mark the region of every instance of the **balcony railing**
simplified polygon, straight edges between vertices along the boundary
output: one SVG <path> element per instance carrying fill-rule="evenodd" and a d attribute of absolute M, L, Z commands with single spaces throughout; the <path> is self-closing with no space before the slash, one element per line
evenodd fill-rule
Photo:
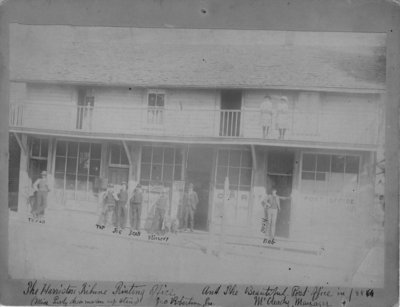
<path fill-rule="evenodd" d="M 261 123 L 261 117 L 259 109 L 231 110 L 223 110 L 199 108 L 188 108 L 136 107 L 96 106 L 78 106 L 55 104 L 30 104 L 14 104 L 10 106 L 10 127 L 17 127 L 74 132 L 114 133 L 132 135 L 149 135 L 179 137 L 202 137 L 264 139 Z M 292 110 L 287 114 L 288 122 L 288 128 L 284 136 L 284 140 L 334 142 L 373 145 L 377 144 L 378 132 L 378 116 L 376 112 L 313 112 L 297 110 Z M 277 139 L 279 134 L 276 128 L 275 115 L 266 139 Z"/>

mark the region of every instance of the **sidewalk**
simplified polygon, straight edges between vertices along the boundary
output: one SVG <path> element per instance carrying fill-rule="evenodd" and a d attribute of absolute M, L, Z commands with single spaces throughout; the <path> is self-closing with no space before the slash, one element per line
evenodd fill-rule
<path fill-rule="evenodd" d="M 175 282 L 233 282 L 241 283 L 310 284 L 319 284 L 323 281 L 333 285 L 351 284 L 351 278 L 347 269 L 342 267 L 327 253 L 307 253 L 289 250 L 288 246 L 294 242 L 279 241 L 272 246 L 260 244 L 263 238 L 227 237 L 221 253 L 219 236 L 210 237 L 209 233 L 201 232 L 172 234 L 165 236 L 156 236 L 152 240 L 147 233 L 141 232 L 140 236 L 130 236 L 127 229 L 121 234 L 112 233 L 112 229 L 100 230 L 95 228 L 96 215 L 85 216 L 67 212 L 62 217 L 49 211 L 45 224 L 31 223 L 23 216 L 16 214 L 10 214 L 10 256 L 10 274 L 15 278 L 42 278 L 120 280 L 159 280 Z"/>

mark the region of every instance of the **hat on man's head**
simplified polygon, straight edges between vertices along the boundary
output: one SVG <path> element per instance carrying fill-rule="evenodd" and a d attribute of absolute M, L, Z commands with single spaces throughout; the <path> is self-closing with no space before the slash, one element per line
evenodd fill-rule
<path fill-rule="evenodd" d="M 43 175 L 47 175 L 47 172 L 45 171 L 43 171 L 39 174 Z"/>
<path fill-rule="evenodd" d="M 111 183 L 108 183 L 107 187 L 113 187 L 115 186 Z"/>
<path fill-rule="evenodd" d="M 194 187 L 193 183 L 189 183 L 188 187 L 190 188 L 191 186 L 193 188 Z"/>
<path fill-rule="evenodd" d="M 126 185 L 127 187 L 127 182 L 126 181 L 122 181 L 121 185 Z"/>

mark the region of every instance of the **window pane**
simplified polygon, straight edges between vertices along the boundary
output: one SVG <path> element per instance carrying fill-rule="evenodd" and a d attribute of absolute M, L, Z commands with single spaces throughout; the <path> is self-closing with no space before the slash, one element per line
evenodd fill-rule
<path fill-rule="evenodd" d="M 229 184 L 237 186 L 239 183 L 239 168 L 229 168 Z"/>
<path fill-rule="evenodd" d="M 64 173 L 65 169 L 65 158 L 63 157 L 56 157 L 55 164 L 55 170 L 56 172 L 60 172 Z"/>
<path fill-rule="evenodd" d="M 66 142 L 62 141 L 57 141 L 56 155 L 59 156 L 66 156 Z"/>
<path fill-rule="evenodd" d="M 345 157 L 343 156 L 333 155 L 332 158 L 332 163 L 331 172 L 338 173 L 344 173 Z"/>
<path fill-rule="evenodd" d="M 301 179 L 304 180 L 314 180 L 315 178 L 315 173 L 313 172 L 302 172 L 302 176 Z"/>
<path fill-rule="evenodd" d="M 153 150 L 152 162 L 155 163 L 162 163 L 163 155 L 163 148 L 161 147 L 154 147 Z"/>
<path fill-rule="evenodd" d="M 121 147 L 121 164 L 124 165 L 129 165 L 129 161 L 124 148 L 123 147 L 122 145 Z"/>
<path fill-rule="evenodd" d="M 79 143 L 79 152 L 82 153 L 82 152 L 87 153 L 88 156 L 89 153 L 90 143 Z"/>
<path fill-rule="evenodd" d="M 218 153 L 218 165 L 221 166 L 227 166 L 228 164 L 229 151 L 227 150 L 220 150 Z"/>
<path fill-rule="evenodd" d="M 302 170 L 307 171 L 315 171 L 316 163 L 316 155 L 312 154 L 304 154 L 303 157 L 302 166 Z"/>
<path fill-rule="evenodd" d="M 326 173 L 321 172 L 317 172 L 316 175 L 316 180 L 319 181 L 325 181 L 326 179 Z"/>
<path fill-rule="evenodd" d="M 164 94 L 157 94 L 157 97 L 156 106 L 161 107 L 165 106 L 164 105 Z"/>
<path fill-rule="evenodd" d="M 144 180 L 150 180 L 150 164 L 144 164 L 144 162 L 141 166 L 141 179 Z"/>
<path fill-rule="evenodd" d="M 87 174 L 89 170 L 89 152 L 83 151 L 82 153 L 80 150 L 79 154 L 78 171 L 78 173 L 83 174 Z"/>
<path fill-rule="evenodd" d="M 148 97 L 148 106 L 154 107 L 156 104 L 156 94 L 149 94 Z"/>
<path fill-rule="evenodd" d="M 174 176 L 174 180 L 181 180 L 181 166 L 180 164 L 176 164 L 175 167 Z"/>
<path fill-rule="evenodd" d="M 163 176 L 163 181 L 172 181 L 173 179 L 173 165 L 164 165 Z"/>
<path fill-rule="evenodd" d="M 120 164 L 120 147 L 117 145 L 113 144 L 110 146 L 111 164 Z"/>
<path fill-rule="evenodd" d="M 67 158 L 67 168 L 66 172 L 68 173 L 72 173 L 74 174 L 76 173 L 76 169 L 77 159 L 75 158 Z"/>
<path fill-rule="evenodd" d="M 165 148 L 164 153 L 164 163 L 171 164 L 173 164 L 174 160 L 174 149 L 172 148 Z"/>
<path fill-rule="evenodd" d="M 153 147 L 147 146 L 143 146 L 142 149 L 142 162 L 151 162 L 152 148 Z"/>
<path fill-rule="evenodd" d="M 47 157 L 48 155 L 48 140 L 46 139 L 42 139 L 41 142 L 41 154 L 40 152 L 41 157 Z"/>
<path fill-rule="evenodd" d="M 38 139 L 32 139 L 31 151 L 31 155 L 36 157 L 40 156 L 40 140 Z"/>
<path fill-rule="evenodd" d="M 78 175 L 77 186 L 77 190 L 81 191 L 85 191 L 87 190 L 87 186 L 88 176 L 84 176 L 80 175 L 79 177 Z"/>
<path fill-rule="evenodd" d="M 55 178 L 54 185 L 55 189 L 64 189 L 64 173 L 55 173 Z"/>
<path fill-rule="evenodd" d="M 244 167 L 252 167 L 252 160 L 251 153 L 247 151 L 243 151 L 242 153 L 241 162 L 241 166 Z"/>
<path fill-rule="evenodd" d="M 179 148 L 178 147 L 175 151 L 175 164 L 182 164 L 183 157 L 182 156 L 182 150 Z"/>
<path fill-rule="evenodd" d="M 251 168 L 241 168 L 240 181 L 240 185 L 250 186 L 251 184 L 251 178 L 252 172 Z"/>
<path fill-rule="evenodd" d="M 219 184 L 224 185 L 225 179 L 226 175 L 227 177 L 227 172 L 228 168 L 223 166 L 218 166 L 217 170 L 216 183 Z"/>
<path fill-rule="evenodd" d="M 91 144 L 91 158 L 94 159 L 101 159 L 101 144 Z"/>
<path fill-rule="evenodd" d="M 91 160 L 90 163 L 90 175 L 97 176 L 99 176 L 100 166 L 100 160 Z"/>
<path fill-rule="evenodd" d="M 239 167 L 240 166 L 241 152 L 241 151 L 236 150 L 232 150 L 231 152 L 230 150 L 229 166 Z"/>
<path fill-rule="evenodd" d="M 318 155 L 317 158 L 317 171 L 322 172 L 329 172 L 330 170 L 330 155 Z"/>
<path fill-rule="evenodd" d="M 70 142 L 68 144 L 68 156 L 71 157 L 77 157 L 78 147 L 78 143 L 74 143 Z"/>
<path fill-rule="evenodd" d="M 75 190 L 75 183 L 76 175 L 74 174 L 67 174 L 66 177 L 66 189 L 71 190 Z"/>
<path fill-rule="evenodd" d="M 161 164 L 155 165 L 153 164 L 151 176 L 151 179 L 157 181 L 161 181 L 162 169 Z"/>
<path fill-rule="evenodd" d="M 359 157 L 355 156 L 346 156 L 346 168 L 345 172 L 347 173 L 358 174 L 359 172 Z"/>
<path fill-rule="evenodd" d="M 94 176 L 89 176 L 88 191 L 93 192 L 94 190 L 95 183 L 96 177 Z"/>

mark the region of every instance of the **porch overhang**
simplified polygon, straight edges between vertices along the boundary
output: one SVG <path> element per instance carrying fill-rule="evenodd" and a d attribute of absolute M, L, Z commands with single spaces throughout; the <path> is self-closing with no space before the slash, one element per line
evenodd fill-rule
<path fill-rule="evenodd" d="M 15 133 L 22 133 L 32 135 L 50 136 L 64 138 L 79 139 L 94 140 L 131 141 L 157 143 L 199 144 L 210 145 L 234 145 L 257 146 L 285 147 L 288 148 L 309 148 L 335 150 L 348 150 L 357 151 L 374 152 L 378 150 L 378 146 L 371 144 L 356 144 L 333 142 L 308 141 L 290 140 L 268 139 L 224 137 L 192 137 L 174 136 L 152 135 L 138 135 L 115 133 L 100 133 L 80 131 L 76 131 L 72 132 L 68 131 L 33 128 L 17 127 L 10 127 L 8 131 Z"/>

